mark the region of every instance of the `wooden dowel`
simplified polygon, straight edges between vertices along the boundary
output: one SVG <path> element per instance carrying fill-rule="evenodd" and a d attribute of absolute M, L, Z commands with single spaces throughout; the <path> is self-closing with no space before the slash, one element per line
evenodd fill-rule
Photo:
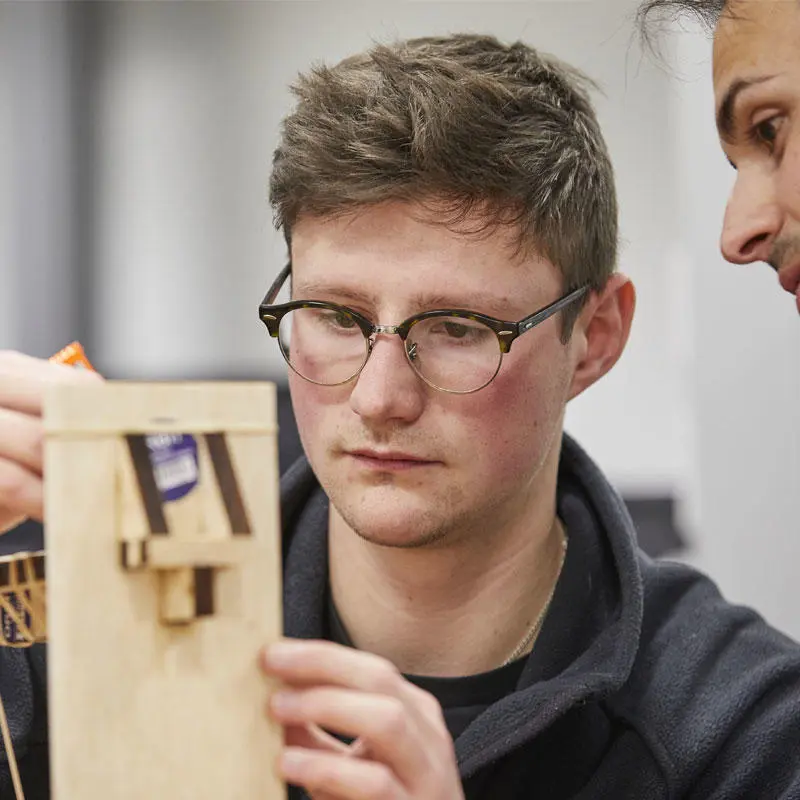
<path fill-rule="evenodd" d="M 1 695 L 0 697 L 0 728 L 2 728 L 2 735 L 10 770 L 15 793 L 16 800 L 24 800 L 24 794 L 10 732 L 3 702 Z"/>

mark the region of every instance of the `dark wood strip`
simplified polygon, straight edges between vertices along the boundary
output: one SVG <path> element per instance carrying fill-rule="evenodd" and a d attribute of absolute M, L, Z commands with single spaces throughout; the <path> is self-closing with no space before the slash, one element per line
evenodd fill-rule
<path fill-rule="evenodd" d="M 252 531 L 243 501 L 224 434 L 220 433 L 209 433 L 204 435 L 231 528 L 231 532 L 235 535 L 250 535 Z"/>
<path fill-rule="evenodd" d="M 163 511 L 161 494 L 157 486 L 153 472 L 149 451 L 143 435 L 127 434 L 126 439 L 134 468 L 140 493 L 147 517 L 151 533 L 155 535 L 165 535 L 169 533 L 167 522 Z"/>
<path fill-rule="evenodd" d="M 121 541 L 119 544 L 119 553 L 120 565 L 123 569 L 127 570 L 130 565 L 128 559 L 128 551 L 129 543 L 125 541 Z"/>
<path fill-rule="evenodd" d="M 214 615 L 214 572 L 213 568 L 207 567 L 199 567 L 194 569 L 195 614 L 197 617 Z"/>
<path fill-rule="evenodd" d="M 147 542 L 144 540 L 136 542 L 124 541 L 120 543 L 120 561 L 123 569 L 140 569 L 147 565 L 148 553 Z M 132 561 L 129 556 L 134 556 Z"/>
<path fill-rule="evenodd" d="M 46 576 L 46 563 L 44 554 L 40 554 L 33 556 L 34 575 L 37 580 L 44 580 Z"/>

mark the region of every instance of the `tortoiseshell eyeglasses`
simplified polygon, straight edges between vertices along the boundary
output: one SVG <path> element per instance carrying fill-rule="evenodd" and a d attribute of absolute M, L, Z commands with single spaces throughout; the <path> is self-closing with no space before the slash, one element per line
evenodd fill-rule
<path fill-rule="evenodd" d="M 259 316 L 273 338 L 277 338 L 282 354 L 290 368 L 306 380 L 319 385 L 336 386 L 355 379 L 367 363 L 377 335 L 396 334 L 402 339 L 408 364 L 425 383 L 437 390 L 458 394 L 472 393 L 486 387 L 498 373 L 504 356 L 515 339 L 581 298 L 589 289 L 585 286 L 570 292 L 543 308 L 517 322 L 504 321 L 475 312 L 459 309 L 430 310 L 413 315 L 398 325 L 378 325 L 356 311 L 341 305 L 322 301 L 300 300 L 274 305 L 274 301 L 291 271 L 291 262 L 280 273 L 259 306 Z"/>

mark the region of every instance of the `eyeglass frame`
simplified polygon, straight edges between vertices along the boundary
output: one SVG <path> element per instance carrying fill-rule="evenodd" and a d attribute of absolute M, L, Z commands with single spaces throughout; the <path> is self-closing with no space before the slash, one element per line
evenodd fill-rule
<path fill-rule="evenodd" d="M 590 287 L 585 285 L 567 293 L 544 307 L 516 322 L 506 321 L 477 312 L 460 309 L 436 309 L 420 312 L 409 317 L 398 325 L 377 325 L 360 313 L 346 306 L 326 301 L 298 300 L 280 304 L 272 303 L 291 272 L 290 260 L 277 276 L 259 305 L 259 318 L 266 327 L 271 337 L 279 340 L 280 323 L 285 316 L 292 311 L 303 308 L 318 308 L 343 311 L 353 318 L 361 330 L 368 346 L 364 361 L 358 371 L 346 379 L 332 384 L 318 382 L 308 378 L 295 369 L 280 346 L 281 352 L 290 368 L 305 380 L 316 385 L 333 387 L 343 385 L 358 377 L 371 355 L 376 336 L 383 334 L 398 334 L 403 342 L 407 360 L 417 376 L 434 389 L 453 394 L 468 394 L 478 391 L 491 383 L 499 372 L 504 354 L 509 352 L 514 340 L 584 296 Z M 487 382 L 477 388 L 463 391 L 446 389 L 433 384 L 415 368 L 405 342 L 413 326 L 422 320 L 437 317 L 452 317 L 468 319 L 484 324 L 494 332 L 497 338 L 500 351 L 497 368 Z"/>

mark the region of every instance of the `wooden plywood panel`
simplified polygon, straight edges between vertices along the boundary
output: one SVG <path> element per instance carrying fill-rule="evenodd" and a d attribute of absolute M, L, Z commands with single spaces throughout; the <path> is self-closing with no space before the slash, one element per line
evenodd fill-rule
<path fill-rule="evenodd" d="M 58 387 L 46 398 L 47 548 L 51 751 L 53 795 L 56 800 L 180 800 L 259 800 L 285 797 L 285 789 L 273 771 L 282 733 L 264 715 L 269 686 L 256 666 L 258 649 L 281 634 L 281 598 L 277 459 L 273 386 L 255 384 L 207 385 L 143 385 L 110 383 L 89 387 Z M 120 557 L 121 537 L 146 540 L 149 534 L 123 437 L 125 433 L 150 431 L 149 421 L 171 416 L 171 425 L 157 430 L 190 433 L 238 427 L 230 409 L 249 409 L 239 432 L 226 437 L 231 461 L 250 526 L 250 536 L 229 537 L 217 482 L 206 453 L 201 455 L 198 487 L 165 510 L 170 529 L 164 550 L 171 565 L 188 563 L 186 568 L 166 572 L 149 565 L 127 572 Z M 180 626 L 160 623 L 165 586 L 180 599 L 191 598 L 196 566 L 212 568 L 201 576 L 213 582 L 214 613 Z M 180 553 L 180 542 L 199 544 Z M 220 551 L 231 539 L 230 557 Z"/>

